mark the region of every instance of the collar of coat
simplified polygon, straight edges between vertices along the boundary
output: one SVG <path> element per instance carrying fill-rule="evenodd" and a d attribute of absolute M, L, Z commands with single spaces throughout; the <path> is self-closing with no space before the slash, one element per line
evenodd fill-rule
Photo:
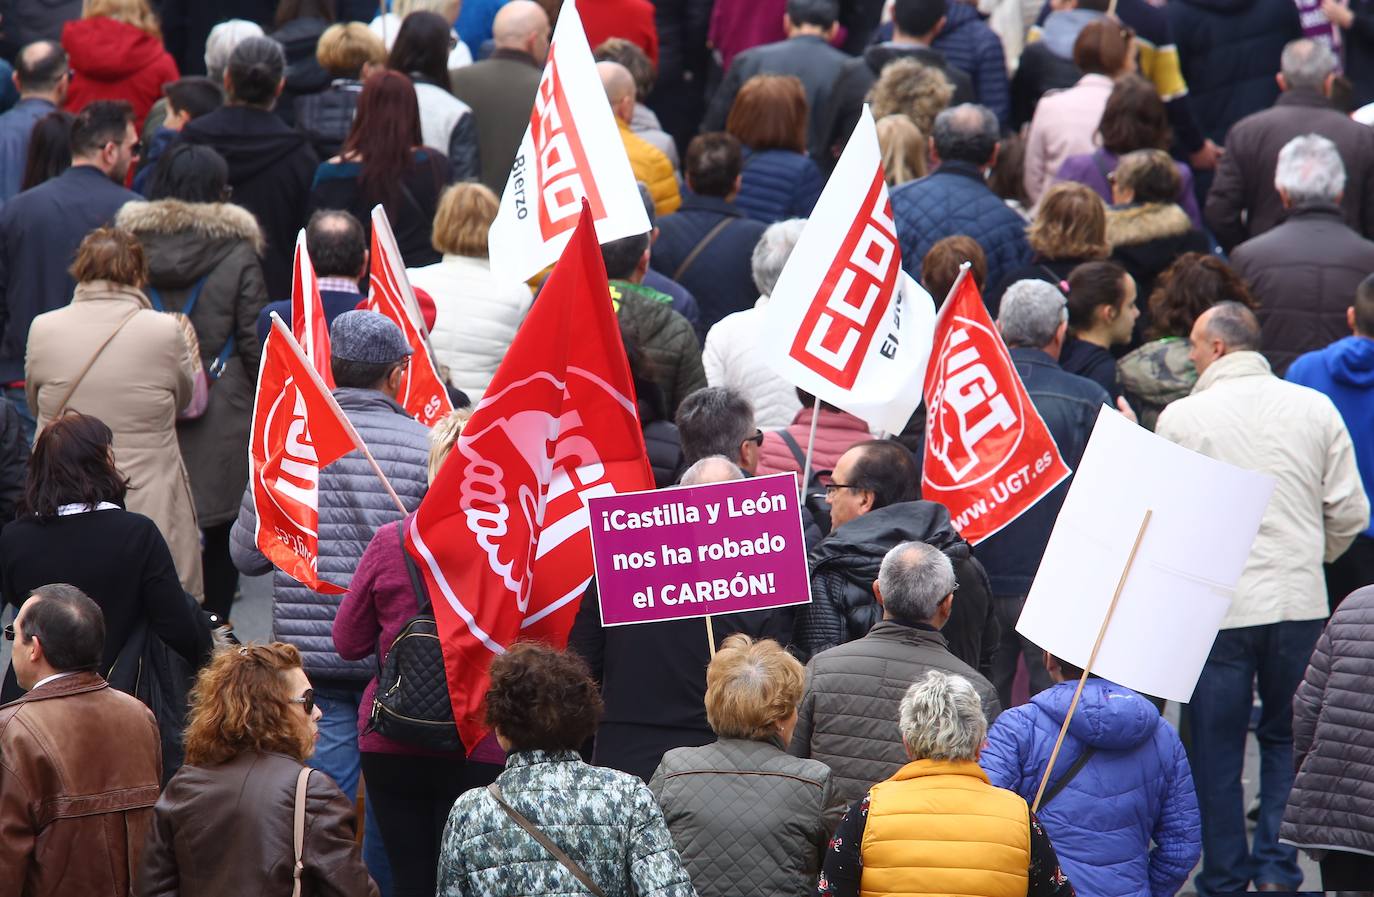
<path fill-rule="evenodd" d="M 942 161 L 933 174 L 952 175 L 961 176 L 976 181 L 986 188 L 986 179 L 982 168 L 972 163 L 956 160 Z"/>
<path fill-rule="evenodd" d="M 1317 91 L 1305 88 L 1294 88 L 1281 93 L 1275 102 L 1275 106 L 1293 106 L 1334 109 L 1329 99 Z"/>
<path fill-rule="evenodd" d="M 75 694 L 101 690 L 109 687 L 105 679 L 95 672 L 87 671 L 80 671 L 49 682 L 26 693 L 14 701 L 3 706 L 12 707 L 21 704 L 56 698 L 66 697 Z"/>
<path fill-rule="evenodd" d="M 73 302 L 104 300 L 105 301 L 116 300 L 132 301 L 141 307 L 151 309 L 151 303 L 139 288 L 106 280 L 93 280 L 77 284 L 73 296 Z"/>
<path fill-rule="evenodd" d="M 523 751 L 513 751 L 507 756 L 506 770 L 543 764 L 558 763 L 583 762 L 581 756 L 575 751 L 570 750 L 560 751 L 527 750 Z"/>
<path fill-rule="evenodd" d="M 349 411 L 390 411 L 405 417 L 410 417 L 409 413 L 396 401 L 378 390 L 365 388 L 337 387 L 332 393 L 342 410 Z"/>
<path fill-rule="evenodd" d="M 1199 393 L 1222 381 L 1257 376 L 1273 376 L 1272 368 L 1266 358 L 1260 352 L 1247 350 L 1233 352 L 1214 361 L 1199 378 L 1192 391 L 1193 395 Z"/>
<path fill-rule="evenodd" d="M 264 242 L 260 228 L 254 216 L 244 208 L 230 203 L 191 203 L 173 199 L 154 201 L 134 201 L 126 203 L 118 212 L 115 222 L 117 226 L 135 233 L 175 234 L 191 231 L 207 239 L 235 239 L 249 241 L 256 254 L 261 255 L 264 249 Z"/>
<path fill-rule="evenodd" d="M 1107 215 L 1106 233 L 1107 241 L 1112 247 L 1132 246 L 1186 234 L 1191 228 L 1191 221 L 1185 211 L 1175 203 L 1144 203 L 1109 209 Z"/>

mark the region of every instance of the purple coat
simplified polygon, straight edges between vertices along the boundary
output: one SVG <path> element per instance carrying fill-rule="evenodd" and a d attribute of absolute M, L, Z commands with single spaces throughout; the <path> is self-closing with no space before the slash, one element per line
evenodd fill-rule
<path fill-rule="evenodd" d="M 1069 156 L 1061 165 L 1056 176 L 1056 181 L 1070 181 L 1082 184 L 1097 192 L 1107 204 L 1111 205 L 1113 200 L 1111 187 L 1105 174 L 1114 171 L 1118 164 L 1118 157 L 1105 149 L 1099 148 L 1092 153 Z M 1177 201 L 1189 217 L 1193 227 L 1206 232 L 1195 194 L 1193 177 L 1189 165 L 1175 161 L 1181 180 L 1181 186 Z"/>

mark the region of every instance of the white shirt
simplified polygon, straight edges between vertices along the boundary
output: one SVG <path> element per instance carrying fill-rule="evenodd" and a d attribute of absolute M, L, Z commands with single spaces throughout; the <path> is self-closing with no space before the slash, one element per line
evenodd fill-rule
<path fill-rule="evenodd" d="M 67 676 L 74 675 L 76 671 L 70 671 L 66 672 L 61 672 L 45 677 L 37 682 L 30 691 L 34 690 L 50 682 Z"/>

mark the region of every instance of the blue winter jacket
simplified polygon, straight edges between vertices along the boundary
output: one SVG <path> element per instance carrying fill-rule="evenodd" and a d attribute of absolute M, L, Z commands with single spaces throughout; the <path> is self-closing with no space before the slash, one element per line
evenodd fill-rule
<path fill-rule="evenodd" d="M 1358 468 L 1367 492 L 1374 488 L 1374 337 L 1350 336 L 1339 340 L 1322 349 L 1304 354 L 1291 364 L 1285 374 L 1288 381 L 1317 390 L 1328 396 L 1336 406 L 1348 428 L 1355 447 Z M 1363 534 L 1374 539 L 1374 524 Z"/>
<path fill-rule="evenodd" d="M 816 164 L 806 155 L 782 149 L 770 149 L 758 152 L 746 152 L 741 177 L 741 185 L 734 202 L 736 207 L 754 219 L 769 224 L 791 218 L 809 218 L 819 197 L 824 181 Z"/>
<path fill-rule="evenodd" d="M 1040 807 L 1037 815 L 1054 844 L 1061 866 L 1079 894 L 1095 897 L 1173 897 L 1195 865 L 1201 853 L 1200 817 L 1188 760 L 1177 734 L 1149 701 L 1127 688 L 1093 677 L 1085 687 L 1051 778 L 1052 787 L 1090 745 L 1096 752 L 1062 791 Z M 1035 696 L 1030 703 L 1003 712 L 991 728 L 979 761 L 992 783 L 1033 800 L 1077 683 L 1063 682 Z"/>
<path fill-rule="evenodd" d="M 986 186 L 981 171 L 971 163 L 948 160 L 927 177 L 902 185 L 891 192 L 891 204 L 903 256 L 903 268 L 919 280 L 923 257 L 937 241 L 947 236 L 962 234 L 973 238 L 983 248 L 987 262 L 986 284 L 998 284 L 1006 274 L 1029 261 L 1032 255 L 1026 237 L 1026 222 Z"/>

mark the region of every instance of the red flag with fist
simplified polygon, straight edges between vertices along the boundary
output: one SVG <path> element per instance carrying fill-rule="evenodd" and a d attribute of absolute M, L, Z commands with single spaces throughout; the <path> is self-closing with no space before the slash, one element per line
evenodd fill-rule
<path fill-rule="evenodd" d="M 933 352 L 926 371 L 924 391 L 927 414 L 921 497 L 945 504 L 955 527 L 966 540 L 975 545 L 1011 523 L 1071 474 L 1029 395 L 966 267 L 936 318 Z"/>
<path fill-rule="evenodd" d="M 538 640 L 563 648 L 593 567 L 586 500 L 594 496 L 654 488 L 636 410 L 636 399 L 592 219 L 585 203 L 575 232 L 415 516 L 407 534 L 408 547 L 422 569 L 438 623 L 455 718 L 463 742 L 470 750 L 487 732 L 481 712 L 491 659 L 518 640 Z"/>

